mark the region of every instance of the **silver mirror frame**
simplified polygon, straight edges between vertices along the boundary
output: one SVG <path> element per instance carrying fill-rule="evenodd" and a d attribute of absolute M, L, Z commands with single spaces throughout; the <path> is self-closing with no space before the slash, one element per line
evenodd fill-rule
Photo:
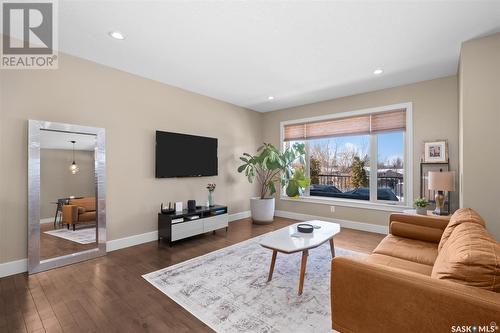
<path fill-rule="evenodd" d="M 35 273 L 106 255 L 106 179 L 105 172 L 106 168 L 105 155 L 105 129 L 101 128 L 34 120 L 29 120 L 28 129 L 28 270 L 29 274 Z M 40 137 L 41 130 L 47 130 L 96 135 L 95 160 L 95 168 L 97 215 L 97 248 L 71 254 L 40 261 Z"/>

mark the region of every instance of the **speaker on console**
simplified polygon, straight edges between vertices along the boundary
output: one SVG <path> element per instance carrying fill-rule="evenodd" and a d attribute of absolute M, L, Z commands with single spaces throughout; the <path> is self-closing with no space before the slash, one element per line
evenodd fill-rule
<path fill-rule="evenodd" d="M 188 211 L 195 211 L 196 209 L 196 201 L 194 200 L 188 200 L 187 205 L 188 203 Z"/>

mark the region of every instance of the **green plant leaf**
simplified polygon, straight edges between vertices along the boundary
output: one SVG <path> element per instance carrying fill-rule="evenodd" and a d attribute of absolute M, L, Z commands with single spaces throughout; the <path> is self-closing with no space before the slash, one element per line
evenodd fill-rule
<path fill-rule="evenodd" d="M 249 182 L 252 183 L 256 178 L 257 173 L 266 173 L 270 172 L 274 175 L 272 179 L 261 185 L 262 190 L 266 192 L 264 196 L 268 193 L 272 195 L 276 192 L 277 183 L 284 187 L 287 195 L 293 197 L 300 195 L 306 187 L 310 184 L 310 180 L 305 176 L 303 167 L 297 167 L 295 163 L 300 162 L 304 165 L 305 155 L 305 145 L 302 143 L 295 143 L 290 147 L 282 151 L 269 143 L 265 143 L 257 149 L 257 154 L 254 156 L 244 152 L 240 158 L 245 164 L 238 167 L 238 172 L 244 172 Z"/>
<path fill-rule="evenodd" d="M 424 198 L 419 198 L 414 201 L 414 206 L 417 207 L 424 208 L 428 206 L 429 204 L 428 200 Z"/>
<path fill-rule="evenodd" d="M 270 182 L 268 185 L 268 189 L 271 196 L 272 195 L 277 192 L 276 191 L 276 190 L 274 182 Z"/>
<path fill-rule="evenodd" d="M 291 197 L 295 197 L 299 196 L 300 192 L 299 191 L 299 187 L 295 180 L 290 180 L 287 187 L 286 188 L 286 192 L 287 196 Z"/>
<path fill-rule="evenodd" d="M 299 187 L 304 188 L 310 185 L 310 180 L 309 178 L 305 178 L 303 179 L 297 180 L 297 183 Z"/>

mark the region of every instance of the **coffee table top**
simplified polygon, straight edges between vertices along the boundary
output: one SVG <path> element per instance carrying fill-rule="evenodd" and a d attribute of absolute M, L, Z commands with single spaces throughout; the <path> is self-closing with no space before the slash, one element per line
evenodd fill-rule
<path fill-rule="evenodd" d="M 340 228 L 339 224 L 317 220 L 312 220 L 310 221 L 300 222 L 277 230 L 270 233 L 261 240 L 260 245 L 264 247 L 286 253 L 291 253 L 313 248 L 318 246 L 324 243 L 340 232 Z M 297 224 L 305 223 L 321 227 L 310 233 L 301 233 L 297 231 Z"/>

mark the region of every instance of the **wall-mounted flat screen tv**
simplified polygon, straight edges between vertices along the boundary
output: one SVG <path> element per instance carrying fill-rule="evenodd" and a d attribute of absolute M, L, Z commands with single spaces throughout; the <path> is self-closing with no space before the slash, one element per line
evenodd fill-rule
<path fill-rule="evenodd" d="M 218 140 L 214 138 L 160 131 L 156 131 L 156 178 L 187 177 L 214 176 L 218 174 L 218 157 L 217 153 L 218 145 Z"/>

